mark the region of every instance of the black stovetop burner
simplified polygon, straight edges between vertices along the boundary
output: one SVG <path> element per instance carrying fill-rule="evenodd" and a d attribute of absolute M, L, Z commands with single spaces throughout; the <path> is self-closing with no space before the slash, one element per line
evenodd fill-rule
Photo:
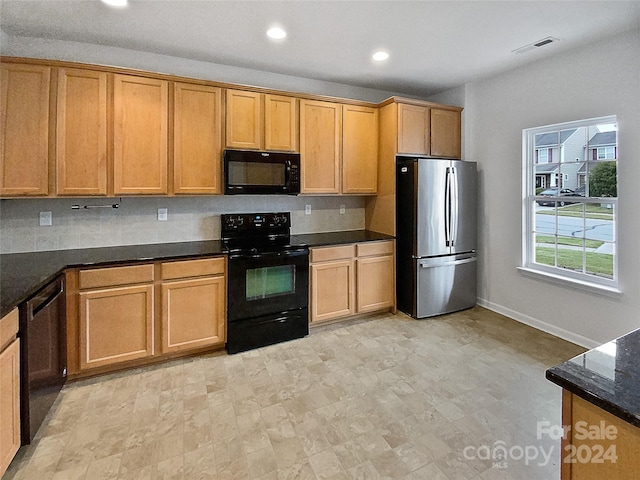
<path fill-rule="evenodd" d="M 243 214 L 221 214 L 221 237 L 224 251 L 228 253 L 262 253 L 268 251 L 284 251 L 308 246 L 290 234 L 291 221 L 289 212 L 277 212 L 275 213 Z"/>

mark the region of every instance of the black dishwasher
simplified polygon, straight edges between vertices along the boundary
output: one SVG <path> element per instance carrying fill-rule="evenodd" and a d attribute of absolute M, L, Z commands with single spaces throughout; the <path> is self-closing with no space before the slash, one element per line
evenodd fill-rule
<path fill-rule="evenodd" d="M 23 445 L 31 443 L 66 380 L 66 327 L 63 277 L 60 276 L 40 290 L 20 306 L 21 370 L 21 432 Z"/>

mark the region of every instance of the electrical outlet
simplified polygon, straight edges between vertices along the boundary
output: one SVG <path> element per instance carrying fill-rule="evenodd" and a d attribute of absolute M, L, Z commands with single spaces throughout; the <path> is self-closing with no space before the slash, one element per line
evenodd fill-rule
<path fill-rule="evenodd" d="M 305 215 L 310 215 L 311 213 L 311 205 L 305 205 Z"/>
<path fill-rule="evenodd" d="M 48 211 L 44 212 L 40 212 L 39 215 L 39 225 L 42 226 L 51 226 L 52 224 L 52 212 Z"/>
<path fill-rule="evenodd" d="M 158 208 L 158 214 L 157 212 L 158 217 L 158 221 L 167 221 L 168 219 L 168 208 Z"/>
<path fill-rule="evenodd" d="M 346 212 L 346 207 L 343 203 L 342 205 L 340 205 L 339 209 L 339 213 L 341 214 L 345 214 Z"/>

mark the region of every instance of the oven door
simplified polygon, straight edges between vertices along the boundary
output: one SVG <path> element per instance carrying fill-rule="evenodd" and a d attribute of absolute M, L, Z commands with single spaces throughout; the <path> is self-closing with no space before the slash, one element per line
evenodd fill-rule
<path fill-rule="evenodd" d="M 309 253 L 307 248 L 296 249 L 274 252 L 266 252 L 254 254 L 230 254 L 228 265 L 229 269 L 228 300 L 228 321 L 231 322 L 286 311 L 300 309 L 308 307 L 308 278 L 309 266 L 308 259 Z"/>

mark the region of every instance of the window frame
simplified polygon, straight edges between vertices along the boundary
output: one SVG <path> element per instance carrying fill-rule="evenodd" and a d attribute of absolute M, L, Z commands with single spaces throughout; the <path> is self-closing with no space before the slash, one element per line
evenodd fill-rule
<path fill-rule="evenodd" d="M 535 185 L 537 158 L 535 142 L 536 135 L 575 128 L 592 127 L 598 125 L 615 124 L 619 127 L 616 115 L 602 117 L 524 129 L 522 131 L 522 257 L 521 265 L 517 268 L 524 274 L 543 277 L 553 282 L 598 293 L 620 295 L 618 270 L 619 260 L 618 231 L 619 217 L 618 211 L 619 192 L 617 197 L 572 197 L 572 203 L 587 204 L 595 203 L 599 200 L 603 203 L 612 204 L 613 210 L 613 276 L 610 278 L 541 263 L 536 263 L 535 218 L 536 213 L 535 203 L 537 198 Z M 589 158 L 590 147 L 586 145 L 582 161 L 586 164 L 601 162 L 615 162 L 617 170 L 619 158 L 609 159 L 601 159 L 595 162 Z M 614 156 L 617 157 L 619 138 L 617 134 L 614 149 Z M 560 197 L 548 197 L 548 199 L 560 201 Z M 583 271 L 585 266 L 585 257 L 583 257 Z M 583 221 L 587 218 L 583 210 Z M 558 215 L 554 216 L 557 225 Z M 568 162 L 559 162 L 559 166 Z M 556 230 L 555 237 L 559 236 Z"/>

